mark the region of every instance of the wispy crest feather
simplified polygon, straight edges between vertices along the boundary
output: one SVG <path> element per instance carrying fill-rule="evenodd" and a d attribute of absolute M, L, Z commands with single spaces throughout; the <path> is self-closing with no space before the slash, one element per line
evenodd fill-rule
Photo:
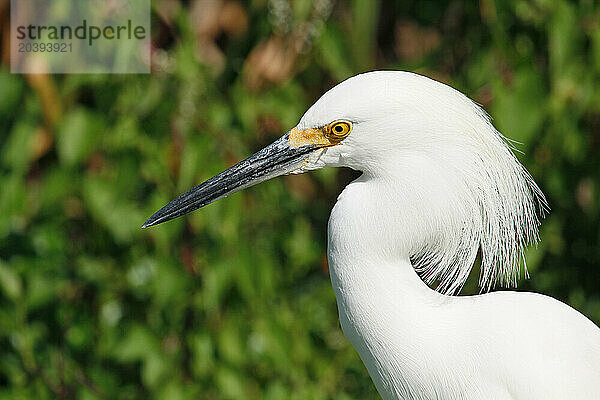
<path fill-rule="evenodd" d="M 435 289 L 446 294 L 456 294 L 461 290 L 473 267 L 479 251 L 481 255 L 481 270 L 479 282 L 482 292 L 490 291 L 497 282 L 504 286 L 515 286 L 521 270 L 520 266 L 525 247 L 538 241 L 539 213 L 542 217 L 549 209 L 545 197 L 531 176 L 515 157 L 508 142 L 493 126 L 488 115 L 482 109 L 459 92 L 452 90 L 457 99 L 461 99 L 462 107 L 457 112 L 464 111 L 464 131 L 456 138 L 461 142 L 457 145 L 451 161 L 442 163 L 461 183 L 455 186 L 454 200 L 456 204 L 451 217 L 452 223 L 441 226 L 442 231 L 433 242 L 429 243 L 412 257 L 415 268 L 425 282 L 429 284 L 439 283 Z"/>

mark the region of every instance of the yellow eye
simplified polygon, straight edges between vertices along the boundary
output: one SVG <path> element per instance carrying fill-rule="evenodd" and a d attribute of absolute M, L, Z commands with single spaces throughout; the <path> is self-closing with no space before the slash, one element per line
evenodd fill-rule
<path fill-rule="evenodd" d="M 343 139 L 348 136 L 352 129 L 352 125 L 349 121 L 339 120 L 331 123 L 326 127 L 325 132 L 329 139 L 335 141 L 339 141 Z"/>

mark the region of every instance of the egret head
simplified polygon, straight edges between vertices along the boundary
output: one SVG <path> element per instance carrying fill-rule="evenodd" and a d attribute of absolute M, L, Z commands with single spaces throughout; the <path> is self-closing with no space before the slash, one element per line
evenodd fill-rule
<path fill-rule="evenodd" d="M 530 176 L 513 155 L 506 141 L 496 130 L 483 110 L 461 93 L 443 84 L 413 73 L 393 71 L 377 71 L 352 77 L 331 89 L 306 111 L 297 126 L 273 143 L 245 160 L 178 197 L 153 215 L 142 227 L 148 227 L 180 216 L 242 189 L 279 175 L 302 172 L 327 166 L 344 166 L 360 171 L 369 178 L 386 180 L 392 188 L 390 196 L 398 195 L 398 205 L 402 210 L 403 224 L 418 233 L 405 250 L 410 255 L 416 269 L 427 282 L 440 281 L 439 290 L 446 293 L 458 292 L 466 279 L 480 249 L 482 256 L 481 286 L 487 290 L 497 280 L 513 284 L 519 269 L 518 265 L 524 246 L 537 238 L 536 206 L 546 207 L 543 195 Z"/>

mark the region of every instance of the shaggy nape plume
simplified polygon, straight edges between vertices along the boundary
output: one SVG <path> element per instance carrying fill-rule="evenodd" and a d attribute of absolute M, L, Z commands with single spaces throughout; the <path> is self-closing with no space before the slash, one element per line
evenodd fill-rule
<path fill-rule="evenodd" d="M 450 151 L 452 160 L 442 158 L 435 161 L 444 167 L 443 173 L 455 182 L 451 193 L 446 194 L 452 203 L 452 212 L 442 216 L 442 223 L 435 223 L 440 231 L 427 245 L 412 255 L 413 265 L 424 281 L 430 285 L 437 283 L 436 291 L 452 295 L 460 292 L 472 269 L 479 251 L 481 255 L 481 271 L 479 283 L 482 292 L 490 291 L 497 282 L 504 286 L 516 286 L 525 247 L 538 241 L 539 213 L 542 217 L 549 210 L 544 196 L 530 175 L 515 157 L 505 138 L 492 126 L 488 114 L 457 91 L 456 96 L 462 100 L 463 111 L 470 110 L 465 116 L 467 130 L 456 135 L 457 141 Z"/>

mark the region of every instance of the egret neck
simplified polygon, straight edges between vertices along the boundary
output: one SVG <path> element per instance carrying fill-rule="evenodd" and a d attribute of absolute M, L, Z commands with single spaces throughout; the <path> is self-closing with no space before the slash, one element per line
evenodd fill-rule
<path fill-rule="evenodd" d="M 344 333 L 361 357 L 382 396 L 392 398 L 413 398 L 410 388 L 420 387 L 419 392 L 422 396 L 428 393 L 434 398 L 435 388 L 430 386 L 429 373 L 438 374 L 439 361 L 436 355 L 436 348 L 447 353 L 446 344 L 451 340 L 439 324 L 445 321 L 450 324 L 452 316 L 447 314 L 445 305 L 451 303 L 454 298 L 443 295 L 431 289 L 419 278 L 409 259 L 410 240 L 398 236 L 396 232 L 400 231 L 404 213 L 399 202 L 403 198 L 387 179 L 374 177 L 366 173 L 345 188 L 333 209 L 328 223 L 328 257 L 331 280 L 337 301 L 340 321 Z M 385 354 L 395 354 L 386 358 Z"/>

